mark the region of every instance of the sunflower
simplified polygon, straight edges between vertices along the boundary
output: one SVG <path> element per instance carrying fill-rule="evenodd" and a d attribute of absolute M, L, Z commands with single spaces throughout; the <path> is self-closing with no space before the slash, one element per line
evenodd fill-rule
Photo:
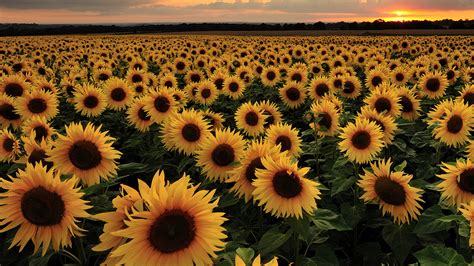
<path fill-rule="evenodd" d="M 299 131 L 291 126 L 292 125 L 279 123 L 270 126 L 266 131 L 265 140 L 271 144 L 275 146 L 279 145 L 281 152 L 287 151 L 290 156 L 298 157 L 302 153 L 301 144 L 301 139 L 298 137 Z"/>
<path fill-rule="evenodd" d="M 336 95 L 332 94 L 327 94 L 320 100 L 327 100 L 333 103 L 337 112 L 339 113 L 343 113 L 344 109 L 343 103 Z"/>
<path fill-rule="evenodd" d="M 216 252 L 223 249 L 224 243 L 223 241 L 226 237 L 222 224 L 226 221 L 222 212 L 212 212 L 217 206 L 218 200 L 211 201 L 215 191 L 197 190 L 197 186 L 191 186 L 189 176 L 184 175 L 181 179 L 169 185 L 165 185 L 165 179 L 163 171 L 153 177 L 152 188 L 141 188 L 140 192 L 144 198 L 147 207 L 146 211 L 134 211 L 129 220 L 124 220 L 126 228 L 115 232 L 114 235 L 128 239 L 128 242 L 122 244 L 111 253 L 111 257 L 121 257 L 119 264 L 132 265 L 145 265 L 149 264 L 164 265 L 212 265 L 211 257 L 217 257 Z M 141 190 L 150 190 L 144 192 Z"/>
<path fill-rule="evenodd" d="M 409 181 L 414 177 L 401 171 L 394 172 L 390 170 L 392 163 L 389 158 L 388 161 L 380 160 L 376 163 L 371 163 L 371 171 L 365 170 L 365 174 L 360 176 L 361 178 L 358 182 L 358 186 L 364 190 L 364 194 L 360 197 L 366 202 L 377 202 L 384 215 L 388 213 L 392 216 L 395 222 L 399 224 L 408 223 L 412 220 L 416 220 L 419 215 L 422 207 L 419 203 L 424 202 L 421 198 L 421 194 L 423 190 L 410 186 Z"/>
<path fill-rule="evenodd" d="M 114 232 L 126 228 L 125 222 L 130 214 L 131 214 L 134 207 L 143 211 L 143 201 L 139 193 L 134 189 L 128 186 L 121 184 L 121 190 L 120 195 L 116 196 L 112 201 L 112 205 L 115 210 L 110 212 L 100 213 L 93 216 L 93 219 L 99 220 L 105 222 L 103 229 L 103 233 L 99 236 L 100 243 L 92 248 L 92 250 L 98 252 L 110 250 L 114 250 L 121 245 L 126 242 L 126 238 L 114 235 Z M 115 265 L 119 262 L 114 258 L 113 258 L 109 255 L 104 262 L 105 265 Z"/>
<path fill-rule="evenodd" d="M 17 161 L 18 163 L 29 164 L 36 165 L 34 164 L 40 163 L 49 169 L 54 166 L 53 162 L 48 161 L 49 156 L 48 154 L 51 150 L 53 144 L 43 139 L 38 143 L 35 139 L 35 135 L 33 134 L 29 136 L 22 136 L 21 139 L 24 143 L 23 147 L 25 151 L 25 155 Z"/>
<path fill-rule="evenodd" d="M 394 139 L 395 133 L 398 128 L 394 118 L 390 116 L 383 115 L 379 113 L 373 109 L 367 106 L 366 106 L 361 109 L 361 113 L 358 116 L 362 118 L 365 118 L 372 122 L 374 122 L 380 127 L 383 134 L 383 139 L 382 139 L 385 144 L 390 145 Z"/>
<path fill-rule="evenodd" d="M 329 79 L 329 83 L 331 90 L 332 91 L 337 92 L 335 91 L 339 91 L 343 89 L 344 82 L 344 78 L 343 75 L 337 75 L 339 76 L 334 76 Z"/>
<path fill-rule="evenodd" d="M 308 75 L 306 67 L 304 68 L 294 67 L 294 66 L 288 71 L 287 76 L 287 83 L 297 83 L 303 85 L 301 86 L 305 86 L 308 81 Z"/>
<path fill-rule="evenodd" d="M 202 71 L 195 69 L 187 72 L 184 78 L 187 85 L 188 84 L 195 83 L 199 83 L 204 80 L 204 74 Z"/>
<path fill-rule="evenodd" d="M 169 88 L 173 88 L 177 87 L 177 80 L 174 74 L 172 73 L 165 73 L 160 79 L 160 87 Z"/>
<path fill-rule="evenodd" d="M 411 69 L 408 68 L 404 66 L 399 66 L 392 70 L 390 77 L 391 83 L 399 86 L 403 86 L 406 84 L 413 74 L 411 70 Z"/>
<path fill-rule="evenodd" d="M 468 106 L 461 102 L 458 102 L 453 105 L 451 109 L 447 109 L 445 116 L 438 120 L 439 124 L 433 131 L 433 136 L 437 139 L 449 146 L 454 147 L 460 146 L 469 141 L 470 132 L 474 126 L 474 113 L 472 109 Z"/>
<path fill-rule="evenodd" d="M 297 108 L 303 104 L 305 100 L 305 96 L 306 96 L 302 83 L 290 82 L 289 81 L 286 85 L 279 90 L 280 97 L 284 103 L 286 105 L 290 108 L 293 109 Z"/>
<path fill-rule="evenodd" d="M 448 85 L 448 81 L 445 75 L 440 72 L 429 72 L 422 76 L 418 82 L 418 87 L 421 91 L 421 94 L 431 99 L 435 99 L 444 96 L 446 89 Z"/>
<path fill-rule="evenodd" d="M 25 136 L 35 135 L 34 136 L 35 141 L 39 143 L 40 142 L 44 139 L 44 140 L 49 141 L 56 133 L 55 129 L 50 126 L 44 117 L 35 117 L 28 120 L 24 121 L 22 128 L 22 131 Z"/>
<path fill-rule="evenodd" d="M 7 129 L 2 129 L 4 130 L 0 130 L 0 162 L 7 163 L 8 163 L 16 159 L 16 157 L 19 153 L 20 149 L 19 148 L 19 143 L 18 141 L 12 133 Z"/>
<path fill-rule="evenodd" d="M 401 113 L 401 107 L 399 103 L 399 97 L 396 89 L 392 88 L 388 83 L 384 83 L 384 84 L 377 87 L 373 89 L 368 97 L 364 99 L 364 102 L 373 109 L 382 114 L 391 116 L 397 118 Z"/>
<path fill-rule="evenodd" d="M 20 76 L 22 75 L 11 75 L 3 78 L 3 81 L 1 78 L 0 88 L 0 92 L 1 92 L 8 96 L 13 97 L 20 97 L 29 90 L 30 85 Z"/>
<path fill-rule="evenodd" d="M 153 120 L 152 122 L 150 115 L 145 111 L 145 102 L 146 98 L 142 97 L 141 98 L 137 98 L 132 102 L 127 110 L 127 118 L 128 122 L 141 132 L 145 132 L 149 130 L 150 125 L 153 124 Z"/>
<path fill-rule="evenodd" d="M 297 163 L 292 163 L 290 157 L 286 156 L 279 156 L 276 160 L 269 156 L 265 156 L 261 161 L 264 169 L 256 169 L 256 178 L 252 183 L 255 188 L 252 194 L 259 206 L 264 206 L 264 211 L 278 217 L 291 217 L 302 218 L 304 212 L 310 214 L 316 209 L 316 200 L 320 198 L 320 192 L 317 187 L 318 183 L 304 177 L 309 172 L 310 168 L 298 168 Z"/>
<path fill-rule="evenodd" d="M 252 193 L 255 188 L 252 183 L 256 178 L 255 173 L 256 169 L 264 168 L 261 159 L 267 156 L 270 156 L 276 160 L 281 154 L 279 149 L 275 146 L 273 146 L 268 143 L 261 140 L 255 140 L 248 145 L 239 166 L 230 172 L 230 178 L 226 181 L 231 183 L 235 183 L 231 189 L 231 191 L 235 192 L 239 197 L 243 197 L 247 203 L 252 197 Z"/>
<path fill-rule="evenodd" d="M 138 97 L 143 96 L 148 94 L 149 90 L 149 88 L 145 83 L 141 82 L 139 83 L 135 83 L 130 85 L 131 90 L 133 91 L 136 97 Z"/>
<path fill-rule="evenodd" d="M 177 107 L 179 110 L 185 107 L 188 101 L 187 100 L 186 93 L 183 91 L 177 88 L 172 88 L 174 89 L 170 89 L 170 92 L 173 97 L 175 100 Z"/>
<path fill-rule="evenodd" d="M 366 87 L 372 90 L 376 88 L 380 85 L 388 80 L 388 78 L 384 71 L 383 71 L 379 69 L 375 69 L 368 72 L 366 79 Z"/>
<path fill-rule="evenodd" d="M 315 103 L 311 107 L 311 117 L 313 118 L 310 124 L 310 128 L 316 129 L 319 136 L 334 136 L 337 132 L 339 124 L 339 118 L 340 114 L 337 111 L 334 104 L 328 100 L 322 100 L 322 101 Z"/>
<path fill-rule="evenodd" d="M 227 77 L 227 72 L 225 71 L 215 71 L 209 78 L 209 80 L 214 83 L 215 86 L 218 91 L 222 91 L 224 88 L 224 82 Z"/>
<path fill-rule="evenodd" d="M 76 112 L 77 112 L 84 116 L 91 117 L 96 117 L 100 115 L 106 108 L 107 104 L 107 98 L 102 90 L 90 84 L 84 84 L 74 92 L 74 105 Z"/>
<path fill-rule="evenodd" d="M 200 113 L 194 110 L 190 109 L 191 110 L 185 110 L 181 113 L 174 116 L 172 119 L 168 121 L 170 127 L 167 131 L 168 134 L 170 134 L 170 139 L 178 151 L 182 152 L 187 155 L 195 154 L 198 148 L 210 135 L 209 125 L 208 124 Z"/>
<path fill-rule="evenodd" d="M 44 78 L 39 78 L 38 80 L 37 78 L 34 82 L 33 90 L 41 90 L 55 94 L 58 93 L 58 90 L 54 83 L 51 81 L 49 81 Z"/>
<path fill-rule="evenodd" d="M 463 203 L 468 203 L 474 200 L 474 165 L 471 160 L 458 159 L 455 164 L 442 163 L 443 167 L 441 169 L 444 173 L 436 175 L 443 180 L 437 185 L 441 192 L 441 198 L 449 201 L 450 205 L 459 205 Z"/>
<path fill-rule="evenodd" d="M 470 85 L 466 85 L 457 98 L 458 101 L 461 101 L 470 106 L 474 106 L 474 85 L 472 84 Z"/>
<path fill-rule="evenodd" d="M 68 180 L 61 181 L 60 173 L 48 169 L 40 163 L 35 165 L 28 164 L 25 170 L 19 170 L 15 178 L 10 176 L 10 180 L 1 179 L 0 186 L 6 191 L 0 194 L 0 219 L 3 226 L 0 232 L 3 233 L 19 226 L 10 247 L 19 246 L 21 252 L 29 241 L 33 241 L 35 254 L 42 246 L 42 256 L 44 256 L 51 245 L 55 251 L 71 246 L 71 237 L 82 236 L 82 229 L 77 225 L 78 219 L 88 217 L 86 210 L 90 208 L 85 201 L 80 198 L 84 195 L 79 189 L 74 187 L 76 181 L 74 177 Z"/>
<path fill-rule="evenodd" d="M 225 121 L 225 120 L 221 114 L 210 111 L 211 110 L 205 110 L 207 111 L 203 111 L 203 116 L 206 121 L 211 125 L 211 129 L 214 130 L 220 129 L 224 128 L 223 124 Z"/>
<path fill-rule="evenodd" d="M 112 71 L 110 69 L 102 68 L 101 69 L 97 69 L 93 71 L 94 80 L 98 83 L 102 83 L 106 81 L 112 77 L 113 75 Z"/>
<path fill-rule="evenodd" d="M 448 110 L 452 110 L 454 106 L 455 102 L 453 100 L 449 99 L 444 99 L 446 100 L 443 100 L 439 103 L 430 111 L 429 111 L 427 115 L 429 119 L 428 118 L 427 125 L 432 126 L 439 123 L 446 115 Z"/>
<path fill-rule="evenodd" d="M 190 101 L 195 101 L 196 99 L 198 84 L 199 83 L 189 83 L 191 84 L 187 84 L 184 88 L 184 91 L 187 99 Z"/>
<path fill-rule="evenodd" d="M 261 78 L 262 83 L 264 86 L 271 87 L 275 86 L 280 80 L 280 74 L 277 68 L 273 66 L 269 66 L 269 67 L 264 68 L 260 76 Z"/>
<path fill-rule="evenodd" d="M 359 163 L 366 163 L 370 161 L 381 151 L 384 144 L 382 140 L 384 136 L 379 126 L 375 122 L 371 122 L 367 119 L 357 117 L 355 123 L 350 123 L 343 128 L 340 137 L 342 140 L 339 144 L 339 148 L 341 151 L 346 153 L 350 160 Z"/>
<path fill-rule="evenodd" d="M 258 102 L 257 107 L 262 110 L 263 110 L 263 114 L 267 117 L 265 117 L 264 127 L 267 128 L 272 125 L 274 125 L 282 122 L 282 115 L 278 108 L 276 104 L 268 100 Z"/>
<path fill-rule="evenodd" d="M 468 145 L 466 150 L 467 154 L 467 158 L 468 158 L 472 161 L 474 161 L 474 140 L 471 140 Z"/>
<path fill-rule="evenodd" d="M 126 78 L 129 84 L 143 83 L 147 85 L 148 81 L 146 73 L 144 70 L 132 69 L 134 70 L 129 70 L 126 75 Z"/>
<path fill-rule="evenodd" d="M 235 76 L 230 76 L 225 79 L 223 86 L 224 87 L 223 92 L 227 95 L 231 97 L 233 99 L 237 99 L 241 97 L 246 89 L 245 84 L 241 79 Z"/>
<path fill-rule="evenodd" d="M 278 262 L 277 257 L 273 257 L 271 260 L 266 263 L 262 263 L 261 261 L 261 257 L 259 254 L 253 261 L 251 265 L 252 266 L 278 266 Z M 243 260 L 237 253 L 235 256 L 235 266 L 246 266 L 246 264 Z"/>
<path fill-rule="evenodd" d="M 420 100 L 416 97 L 415 92 L 405 87 L 401 87 L 398 92 L 399 102 L 398 102 L 401 107 L 401 117 L 408 120 L 413 121 L 419 116 L 420 104 Z"/>
<path fill-rule="evenodd" d="M 308 88 L 308 93 L 312 100 L 318 100 L 322 99 L 325 95 L 333 93 L 332 92 L 329 84 L 329 80 L 326 77 L 320 76 L 313 79 L 312 80 Z"/>
<path fill-rule="evenodd" d="M 13 128 L 17 128 L 21 126 L 21 116 L 16 112 L 15 107 L 15 99 L 4 94 L 0 94 L 0 124 L 4 127 L 12 126 Z"/>
<path fill-rule="evenodd" d="M 104 94 L 106 94 L 108 107 L 109 107 L 113 110 L 122 110 L 126 108 L 126 107 L 134 97 L 134 93 L 133 92 L 125 81 L 116 77 L 113 77 L 106 81 L 104 85 Z"/>
<path fill-rule="evenodd" d="M 459 210 L 467 221 L 469 222 L 470 226 L 470 231 L 469 246 L 472 248 L 474 248 L 474 201 L 470 201 L 470 202 L 463 204 L 460 206 Z"/>
<path fill-rule="evenodd" d="M 15 106 L 16 111 L 22 118 L 27 119 L 37 117 L 43 117 L 47 120 L 54 118 L 58 112 L 58 101 L 55 95 L 52 94 L 52 93 L 41 90 L 33 90 L 33 91 L 26 93 L 21 97 L 17 98 Z"/>
<path fill-rule="evenodd" d="M 203 175 L 214 181 L 216 180 L 225 181 L 230 175 L 230 171 L 236 168 L 236 162 L 239 162 L 244 152 L 245 141 L 241 135 L 228 129 L 223 130 L 216 130 L 214 135 L 209 136 L 199 147 L 197 154 L 197 166 L 203 167 L 202 168 Z"/>
<path fill-rule="evenodd" d="M 196 101 L 204 105 L 212 105 L 217 99 L 219 95 L 219 92 L 214 84 L 210 81 L 206 80 L 199 83 L 197 87 L 196 97 Z"/>
<path fill-rule="evenodd" d="M 258 106 L 248 102 L 241 105 L 237 110 L 234 117 L 236 122 L 237 128 L 243 130 L 247 135 L 254 136 L 260 135 L 265 130 L 264 126 L 266 117 L 263 113 L 263 110 L 258 107 Z"/>
<path fill-rule="evenodd" d="M 354 99 L 358 97 L 361 93 L 361 90 L 362 86 L 359 80 L 356 76 L 346 75 L 344 75 L 342 79 L 343 83 L 341 88 L 340 93 L 342 96 L 347 98 Z"/>
<path fill-rule="evenodd" d="M 175 100 L 168 89 L 163 89 L 155 90 L 148 94 L 144 100 L 145 106 L 144 108 L 148 113 L 153 121 L 157 123 L 161 123 L 166 120 L 170 118 L 171 116 L 177 112 L 177 105 Z"/>
<path fill-rule="evenodd" d="M 101 178 L 106 179 L 117 174 L 117 165 L 116 161 L 120 158 L 121 152 L 115 150 L 112 146 L 113 138 L 107 135 L 107 132 L 100 132 L 101 126 L 96 128 L 89 122 L 85 128 L 80 124 L 73 123 L 65 127 L 66 135 L 58 135 L 58 139 L 54 143 L 55 147 L 48 153 L 49 157 L 48 160 L 55 163 L 55 167 L 65 174 L 75 174 L 81 182 L 88 186 L 99 183 Z"/>

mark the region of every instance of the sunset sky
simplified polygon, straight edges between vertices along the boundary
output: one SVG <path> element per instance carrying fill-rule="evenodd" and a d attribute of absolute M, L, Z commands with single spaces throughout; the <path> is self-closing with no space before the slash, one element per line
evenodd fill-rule
<path fill-rule="evenodd" d="M 311 22 L 322 21 L 326 22 L 345 21 L 372 21 L 379 18 L 386 20 L 406 20 L 423 19 L 434 20 L 447 18 L 452 19 L 472 19 L 474 15 L 474 0 L 219 0 L 73 0 L 0 0 L 0 23 L 78 23 L 82 24 L 113 23 L 198 22 Z"/>

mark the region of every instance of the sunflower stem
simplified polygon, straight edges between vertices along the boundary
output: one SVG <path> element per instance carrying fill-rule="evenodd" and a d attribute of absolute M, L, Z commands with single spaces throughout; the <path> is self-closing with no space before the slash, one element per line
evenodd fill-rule
<path fill-rule="evenodd" d="M 87 259 L 83 244 L 83 243 L 80 237 L 75 237 L 74 240 L 75 245 L 78 253 L 79 259 L 81 265 L 87 265 Z"/>

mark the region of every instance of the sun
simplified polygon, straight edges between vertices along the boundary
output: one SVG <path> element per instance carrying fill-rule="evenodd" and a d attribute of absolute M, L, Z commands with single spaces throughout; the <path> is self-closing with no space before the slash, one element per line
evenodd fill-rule
<path fill-rule="evenodd" d="M 404 17 L 411 14 L 411 12 L 410 11 L 402 10 L 396 10 L 392 12 L 390 12 L 398 17 Z"/>

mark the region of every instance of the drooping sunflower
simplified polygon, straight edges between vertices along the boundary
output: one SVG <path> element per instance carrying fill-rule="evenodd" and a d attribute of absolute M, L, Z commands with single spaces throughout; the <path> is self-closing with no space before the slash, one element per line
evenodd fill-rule
<path fill-rule="evenodd" d="M 277 68 L 273 66 L 269 66 L 269 67 L 264 68 L 260 76 L 261 78 L 262 83 L 264 86 L 271 87 L 275 86 L 280 80 L 280 74 Z"/>
<path fill-rule="evenodd" d="M 145 132 L 149 130 L 150 125 L 153 124 L 151 117 L 145 109 L 145 100 L 147 100 L 143 97 L 139 97 L 141 98 L 136 98 L 130 105 L 128 108 L 127 113 L 127 118 L 128 122 L 141 132 Z"/>
<path fill-rule="evenodd" d="M 54 148 L 46 154 L 49 155 L 48 161 L 54 162 L 56 168 L 66 174 L 74 174 L 84 184 L 88 186 L 99 183 L 101 178 L 106 180 L 111 177 L 117 174 L 117 161 L 120 157 L 121 153 L 112 147 L 113 138 L 107 135 L 107 132 L 101 132 L 101 125 L 97 128 L 90 123 L 84 128 L 81 124 L 73 123 L 65 127 L 66 135 L 58 135 L 58 139 L 54 142 Z"/>
<path fill-rule="evenodd" d="M 225 121 L 224 117 L 219 113 L 215 113 L 215 112 L 209 110 L 205 110 L 204 112 L 203 110 L 203 116 L 206 121 L 211 125 L 211 129 L 214 130 L 221 129 L 225 126 L 223 124 Z"/>
<path fill-rule="evenodd" d="M 384 115 L 388 115 L 397 118 L 401 113 L 401 107 L 399 103 L 399 97 L 396 89 L 392 88 L 388 83 L 385 83 L 373 89 L 368 97 L 363 100 L 371 108 L 375 110 L 379 113 L 383 113 Z"/>
<path fill-rule="evenodd" d="M 379 113 L 373 109 L 365 105 L 361 110 L 359 117 L 368 119 L 369 121 L 374 122 L 380 127 L 383 134 L 383 140 L 386 145 L 390 145 L 394 138 L 396 132 L 398 128 L 394 118 L 390 116 L 384 115 Z"/>
<path fill-rule="evenodd" d="M 126 108 L 126 107 L 134 97 L 134 93 L 125 81 L 116 77 L 112 77 L 104 83 L 104 94 L 106 94 L 108 107 L 114 110 L 122 110 Z"/>
<path fill-rule="evenodd" d="M 21 120 L 21 116 L 16 112 L 15 107 L 15 99 L 4 94 L 0 94 L 0 124 L 4 127 L 12 126 L 13 128 L 17 128 L 21 126 L 22 121 Z"/>
<path fill-rule="evenodd" d="M 199 83 L 197 87 L 196 97 L 196 101 L 204 105 L 211 105 L 217 100 L 219 93 L 219 92 L 216 87 L 215 84 L 210 81 L 206 80 Z"/>
<path fill-rule="evenodd" d="M 9 75 L 0 80 L 1 80 L 0 87 L 0 92 L 1 92 L 10 97 L 20 97 L 29 90 L 30 85 L 19 75 Z"/>
<path fill-rule="evenodd" d="M 197 165 L 202 168 L 203 175 L 214 181 L 218 180 L 222 182 L 226 180 L 230 175 L 230 171 L 236 168 L 235 162 L 239 162 L 244 152 L 244 147 L 246 144 L 242 136 L 238 133 L 225 128 L 224 130 L 216 130 L 214 134 L 210 136 L 199 146 L 199 150 L 197 152 Z"/>
<path fill-rule="evenodd" d="M 288 82 L 285 86 L 280 89 L 279 90 L 280 97 L 286 106 L 287 105 L 289 108 L 294 109 L 299 107 L 304 103 L 306 95 L 304 88 L 302 84 L 303 83 L 292 82 Z"/>
<path fill-rule="evenodd" d="M 16 111 L 22 118 L 27 119 L 37 117 L 43 117 L 47 120 L 54 118 L 58 112 L 58 101 L 55 94 L 54 96 L 52 93 L 41 90 L 33 90 L 33 91 L 26 93 L 21 97 L 17 98 L 15 106 L 16 107 Z"/>
<path fill-rule="evenodd" d="M 334 104 L 328 100 L 322 100 L 321 102 L 315 103 L 311 106 L 311 111 L 313 119 L 310 124 L 310 128 L 316 129 L 319 136 L 334 136 L 337 132 L 339 124 L 339 119 L 340 115 L 337 111 Z"/>
<path fill-rule="evenodd" d="M 420 105 L 420 101 L 416 96 L 415 92 L 411 90 L 406 87 L 401 87 L 398 92 L 399 99 L 399 103 L 401 107 L 401 117 L 408 120 L 413 121 L 419 116 Z"/>
<path fill-rule="evenodd" d="M 73 99 L 75 109 L 77 112 L 84 116 L 90 117 L 94 117 L 98 116 L 106 109 L 107 105 L 107 98 L 104 94 L 102 90 L 90 84 L 84 84 L 76 90 L 74 94 L 74 101 Z"/>
<path fill-rule="evenodd" d="M 35 135 L 34 136 L 35 141 L 39 143 L 40 142 L 44 139 L 44 140 L 49 141 L 56 133 L 55 129 L 51 127 L 44 117 L 35 117 L 30 119 L 23 122 L 22 131 L 25 136 Z"/>
<path fill-rule="evenodd" d="M 171 141 L 173 142 L 178 151 L 182 152 L 187 155 L 190 155 L 195 153 L 200 145 L 211 135 L 209 127 L 210 127 L 201 114 L 195 110 L 189 109 L 190 110 L 185 110 L 181 113 L 176 115 L 169 121 L 171 127 L 167 133 L 170 134 Z"/>
<path fill-rule="evenodd" d="M 241 97 L 246 89 L 245 84 L 241 79 L 235 76 L 230 76 L 225 79 L 223 86 L 224 87 L 223 92 L 227 95 L 233 99 L 237 99 Z"/>
<path fill-rule="evenodd" d="M 144 211 L 134 211 L 129 220 L 124 220 L 126 228 L 115 232 L 114 235 L 126 238 L 127 242 L 121 245 L 111 253 L 111 257 L 120 257 L 119 264 L 132 265 L 145 265 L 149 264 L 164 265 L 212 265 L 212 258 L 217 257 L 216 252 L 222 249 L 224 245 L 223 241 L 226 237 L 222 224 L 226 221 L 222 212 L 214 212 L 213 209 L 217 207 L 218 200 L 212 201 L 215 191 L 197 190 L 197 186 L 191 186 L 189 176 L 185 176 L 170 185 L 165 185 L 165 178 L 162 171 L 154 177 L 151 188 L 145 189 L 141 187 L 140 192 L 148 209 Z M 144 192 L 141 190 L 150 190 Z"/>
<path fill-rule="evenodd" d="M 460 206 L 459 210 L 467 221 L 469 222 L 470 226 L 470 231 L 469 246 L 472 248 L 474 248 L 474 201 L 470 201 L 470 202 L 463 204 Z"/>
<path fill-rule="evenodd" d="M 302 152 L 301 144 L 301 140 L 298 135 L 299 133 L 298 129 L 294 128 L 288 124 L 279 123 L 270 126 L 265 133 L 265 140 L 271 144 L 275 146 L 279 145 L 281 152 L 287 151 L 290 156 L 298 157 Z"/>
<path fill-rule="evenodd" d="M 380 127 L 375 122 L 371 122 L 367 119 L 357 117 L 355 123 L 350 123 L 343 128 L 340 137 L 342 140 L 339 144 L 339 149 L 346 154 L 349 159 L 358 163 L 366 163 L 370 161 L 381 151 L 384 144 L 382 140 L 384 136 Z"/>
<path fill-rule="evenodd" d="M 248 145 L 245 151 L 243 158 L 238 167 L 231 171 L 231 175 L 227 182 L 234 183 L 233 187 L 231 189 L 238 197 L 243 197 L 247 203 L 252 197 L 252 193 L 255 188 L 252 183 L 256 178 L 256 174 L 255 176 L 256 169 L 264 169 L 261 159 L 269 155 L 276 160 L 281 155 L 280 151 L 277 146 L 273 146 L 268 143 L 261 140 L 255 140 Z"/>
<path fill-rule="evenodd" d="M 35 165 L 27 164 L 26 170 L 19 170 L 15 178 L 10 176 L 9 180 L 1 179 L 0 186 L 6 191 L 0 194 L 0 219 L 3 226 L 0 232 L 5 232 L 19 227 L 9 247 L 19 246 L 21 252 L 30 240 L 33 242 L 35 254 L 42 247 L 42 256 L 45 255 L 50 246 L 56 251 L 65 247 L 71 247 L 71 237 L 82 236 L 83 230 L 76 223 L 78 219 L 88 217 L 86 210 L 90 208 L 81 198 L 84 193 L 74 186 L 76 181 L 74 177 L 68 180 L 61 180 L 60 173 L 48 169 L 40 163 Z"/>
<path fill-rule="evenodd" d="M 174 98 L 171 94 L 169 90 L 164 88 L 153 91 L 146 96 L 144 100 L 145 106 L 144 108 L 148 113 L 153 121 L 157 123 L 161 123 L 169 118 L 177 112 L 177 107 L 176 102 Z"/>
<path fill-rule="evenodd" d="M 263 114 L 263 110 L 258 107 L 258 106 L 248 102 L 241 105 L 237 110 L 234 117 L 236 122 L 237 128 L 243 130 L 247 135 L 254 136 L 260 135 L 264 130 L 265 118 L 267 117 Z"/>
<path fill-rule="evenodd" d="M 455 164 L 442 163 L 443 167 L 441 169 L 444 173 L 436 175 L 443 180 L 436 186 L 441 190 L 441 198 L 446 200 L 452 205 L 459 205 L 463 203 L 468 203 L 474 200 L 474 165 L 470 159 L 465 160 L 463 159 L 458 159 Z"/>
<path fill-rule="evenodd" d="M 319 76 L 313 79 L 312 80 L 308 88 L 308 93 L 312 100 L 318 100 L 322 99 L 325 95 L 330 94 L 332 93 L 331 89 L 329 85 L 329 81 L 326 77 L 322 76 Z"/>
<path fill-rule="evenodd" d="M 431 72 L 427 73 L 420 78 L 418 83 L 418 87 L 421 91 L 420 92 L 422 95 L 432 99 L 438 98 L 444 96 L 447 87 L 449 83 L 445 75 L 440 72 Z"/>
<path fill-rule="evenodd" d="M 464 144 L 469 140 L 470 133 L 474 126 L 474 114 L 473 110 L 462 102 L 456 102 L 451 109 L 446 109 L 446 115 L 437 121 L 439 121 L 439 125 L 433 129 L 433 136 L 437 139 L 449 146 L 457 147 Z"/>
<path fill-rule="evenodd" d="M 303 212 L 311 214 L 316 208 L 316 200 L 320 198 L 320 192 L 317 187 L 318 183 L 304 177 L 310 169 L 307 167 L 303 168 L 299 168 L 296 162 L 292 163 L 290 157 L 286 156 L 279 156 L 276 160 L 270 156 L 265 156 L 261 161 L 264 169 L 256 168 L 256 178 L 252 183 L 255 188 L 252 194 L 259 206 L 264 206 L 264 211 L 278 217 L 293 217 L 300 218 L 303 216 Z"/>
<path fill-rule="evenodd" d="M 15 136 L 7 129 L 4 129 L 0 131 L 0 162 L 6 162 L 8 163 L 16 159 L 16 158 L 20 151 L 19 147 L 19 143 Z"/>
<path fill-rule="evenodd" d="M 377 202 L 384 215 L 388 213 L 392 216 L 395 222 L 399 224 L 410 223 L 411 220 L 416 220 L 420 214 L 421 207 L 420 203 L 424 202 L 421 197 L 422 189 L 409 186 L 409 181 L 414 177 L 401 171 L 390 171 L 392 163 L 390 159 L 386 160 L 380 160 L 376 163 L 371 163 L 371 171 L 365 170 L 365 175 L 361 175 L 357 185 L 364 190 L 364 194 L 360 197 L 366 202 Z"/>
<path fill-rule="evenodd" d="M 440 102 L 430 111 L 429 111 L 427 115 L 429 119 L 428 119 L 427 123 L 430 127 L 436 124 L 446 116 L 448 110 L 452 110 L 454 106 L 455 102 L 451 99 L 445 99 Z"/>

